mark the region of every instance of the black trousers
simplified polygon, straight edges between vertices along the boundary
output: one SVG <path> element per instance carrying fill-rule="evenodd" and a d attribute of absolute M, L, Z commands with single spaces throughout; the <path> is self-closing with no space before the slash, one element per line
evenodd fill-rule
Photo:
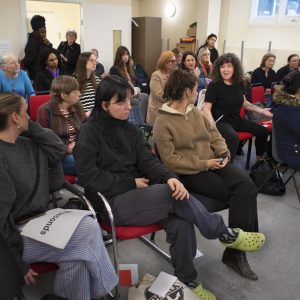
<path fill-rule="evenodd" d="M 228 148 L 231 154 L 231 158 L 234 159 L 238 149 L 239 145 L 239 140 L 237 132 L 238 131 L 250 132 L 252 134 L 256 137 L 255 141 L 256 151 L 256 156 L 261 156 L 265 153 L 265 149 L 267 140 L 269 133 L 267 129 L 263 126 L 253 122 L 247 119 L 240 119 L 239 124 L 234 126 L 227 122 L 221 121 L 217 123 L 217 127 L 219 131 L 225 140 Z"/>
<path fill-rule="evenodd" d="M 144 188 L 134 189 L 110 199 L 110 203 L 115 220 L 116 225 L 144 225 L 158 223 L 165 229 L 167 236 L 167 242 L 170 243 L 170 252 L 175 275 L 183 282 L 187 282 L 196 279 L 197 273 L 193 261 L 197 249 L 194 225 L 196 226 L 204 237 L 208 239 L 215 239 L 220 237 L 227 229 L 221 216 L 218 214 L 208 212 L 201 202 L 192 196 L 188 199 L 182 201 L 172 198 L 170 189 L 167 184 L 157 184 Z"/>
<path fill-rule="evenodd" d="M 216 199 L 220 201 L 224 201 L 229 202 L 229 217 L 228 224 L 230 228 L 240 228 L 246 231 L 258 231 L 257 208 L 257 188 L 251 179 L 245 171 L 231 164 L 227 164 L 224 168 L 217 170 L 210 170 L 191 175 L 180 175 L 180 179 L 189 191 Z"/>

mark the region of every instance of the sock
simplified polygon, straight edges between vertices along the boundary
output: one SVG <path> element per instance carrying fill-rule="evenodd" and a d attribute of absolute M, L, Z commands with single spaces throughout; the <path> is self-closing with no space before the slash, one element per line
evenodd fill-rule
<path fill-rule="evenodd" d="M 197 288 L 198 284 L 196 281 L 191 281 L 187 282 L 184 282 L 185 285 L 190 288 L 193 289 Z"/>
<path fill-rule="evenodd" d="M 219 238 L 219 239 L 221 242 L 229 244 L 234 242 L 236 239 L 238 235 L 238 232 L 231 228 L 227 228 L 227 229 Z"/>

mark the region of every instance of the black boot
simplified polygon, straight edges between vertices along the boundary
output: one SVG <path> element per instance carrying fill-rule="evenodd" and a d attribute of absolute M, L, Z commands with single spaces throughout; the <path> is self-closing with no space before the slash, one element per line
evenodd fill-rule
<path fill-rule="evenodd" d="M 252 280 L 258 280 L 258 276 L 252 271 L 247 260 L 246 253 L 235 249 L 226 248 L 223 254 L 222 261 L 223 263 L 229 267 L 230 267 L 237 273 L 241 276 L 247 279 Z"/>

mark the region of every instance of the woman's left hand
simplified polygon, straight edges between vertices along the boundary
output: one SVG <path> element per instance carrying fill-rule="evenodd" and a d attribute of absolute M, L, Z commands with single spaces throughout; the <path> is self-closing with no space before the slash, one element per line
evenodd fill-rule
<path fill-rule="evenodd" d="M 172 197 L 176 199 L 177 200 L 184 200 L 189 198 L 189 194 L 187 190 L 186 190 L 184 186 L 178 179 L 174 178 L 170 178 L 167 182 L 167 183 L 170 188 L 172 192 Z"/>
<path fill-rule="evenodd" d="M 265 108 L 263 109 L 262 109 L 261 113 L 267 116 L 272 117 L 273 115 L 271 111 L 270 112 L 271 108 Z"/>

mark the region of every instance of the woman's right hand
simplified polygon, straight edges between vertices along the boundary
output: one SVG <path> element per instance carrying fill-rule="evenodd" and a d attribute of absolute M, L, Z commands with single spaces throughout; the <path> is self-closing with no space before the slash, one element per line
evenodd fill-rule
<path fill-rule="evenodd" d="M 222 163 L 223 159 L 217 158 L 216 159 L 212 159 L 208 160 L 207 165 L 209 170 L 210 169 L 215 170 L 215 169 L 219 169 L 223 168 L 226 164 L 223 165 Z"/>
<path fill-rule="evenodd" d="M 73 143 L 69 143 L 66 150 L 67 153 L 71 154 L 73 151 L 74 145 L 75 147 L 75 142 L 71 142 Z"/>
<path fill-rule="evenodd" d="M 37 273 L 30 268 L 24 277 L 24 280 L 27 286 L 28 285 L 35 284 L 36 282 L 34 277 L 38 276 L 38 273 Z"/>
<path fill-rule="evenodd" d="M 139 188 L 141 188 L 148 187 L 149 179 L 143 178 L 135 178 L 136 187 Z"/>

